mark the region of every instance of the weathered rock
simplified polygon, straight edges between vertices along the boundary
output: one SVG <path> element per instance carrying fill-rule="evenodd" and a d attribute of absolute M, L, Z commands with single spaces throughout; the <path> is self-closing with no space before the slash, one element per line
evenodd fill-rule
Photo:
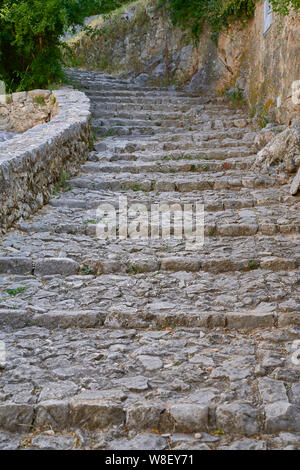
<path fill-rule="evenodd" d="M 276 433 L 284 431 L 295 432 L 300 432 L 300 410 L 298 406 L 293 405 L 286 401 L 279 401 L 270 404 L 266 406 L 265 411 L 266 411 L 265 426 L 266 432 L 271 433 Z"/>
<path fill-rule="evenodd" d="M 216 422 L 217 428 L 223 431 L 232 433 L 238 433 L 242 434 L 246 436 L 250 436 L 259 433 L 259 412 L 251 406 L 245 403 L 240 403 L 236 402 L 234 403 L 222 405 L 217 407 L 216 412 Z"/>
<path fill-rule="evenodd" d="M 33 268 L 32 261 L 31 259 L 25 258 L 14 258 L 9 257 L 5 258 L 0 258 L 0 274 L 17 274 L 22 275 L 31 274 L 32 268 Z"/>
<path fill-rule="evenodd" d="M 78 263 L 73 260 L 66 258 L 45 258 L 43 259 L 38 259 L 35 264 L 35 275 L 39 277 L 44 276 L 59 274 L 66 276 L 74 275 L 79 272 L 80 266 Z"/>
<path fill-rule="evenodd" d="M 299 168 L 297 173 L 292 183 L 290 190 L 290 194 L 292 195 L 296 195 L 298 192 L 300 188 L 300 168 Z"/>
<path fill-rule="evenodd" d="M 133 407 L 127 410 L 126 419 L 126 426 L 130 429 L 139 431 L 159 429 L 160 427 L 161 416 L 164 410 L 164 406 L 156 406 L 149 404 L 138 404 Z"/>
<path fill-rule="evenodd" d="M 177 432 L 192 432 L 203 431 L 207 430 L 208 424 L 208 407 L 202 405 L 182 404 L 174 405 L 168 410 L 170 415 L 174 421 L 174 427 Z"/>
<path fill-rule="evenodd" d="M 1 430 L 12 432 L 21 433 L 28 432 L 31 428 L 33 420 L 34 414 L 34 409 L 32 406 L 25 404 L 19 405 L 10 403 L 4 404 L 0 404 L 0 422 Z"/>
<path fill-rule="evenodd" d="M 300 150 L 300 127 L 298 126 L 288 128 L 284 131 L 272 139 L 258 154 L 254 164 L 254 168 L 260 169 L 267 168 L 275 165 L 282 164 L 288 169 L 290 165 L 291 159 L 293 159 L 296 154 L 299 154 Z"/>
<path fill-rule="evenodd" d="M 258 380 L 258 385 L 261 397 L 263 401 L 269 403 L 283 401 L 287 401 L 288 399 L 285 387 L 283 382 L 271 379 L 266 377 L 267 378 L 262 378 Z"/>

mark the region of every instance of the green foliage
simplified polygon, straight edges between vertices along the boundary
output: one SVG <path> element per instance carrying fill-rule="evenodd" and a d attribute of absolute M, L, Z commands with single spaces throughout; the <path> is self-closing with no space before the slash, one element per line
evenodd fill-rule
<path fill-rule="evenodd" d="M 253 16 L 257 0 L 160 0 L 164 3 L 168 3 L 173 23 L 178 24 L 185 29 L 190 28 L 194 38 L 198 38 L 205 23 L 211 27 L 212 34 L 215 39 L 222 30 L 228 28 L 230 22 L 239 19 L 247 19 Z"/>
<path fill-rule="evenodd" d="M 160 0 L 160 4 L 166 4 L 170 12 L 173 23 L 179 25 L 184 29 L 190 29 L 193 37 L 197 39 L 203 28 L 204 24 L 210 25 L 213 39 L 217 40 L 219 33 L 228 28 L 231 22 L 236 20 L 245 21 L 253 16 L 256 4 L 260 0 Z M 298 10 L 300 7 L 300 0 L 269 0 L 273 5 L 274 10 L 286 15 L 292 10 Z"/>
<path fill-rule="evenodd" d="M 14 289 L 9 289 L 6 291 L 9 296 L 13 297 L 17 295 L 26 291 L 29 287 L 25 286 L 21 286 L 23 287 L 18 287 Z"/>
<path fill-rule="evenodd" d="M 70 174 L 65 172 L 62 172 L 59 179 L 54 188 L 53 193 L 54 195 L 60 192 L 67 192 L 71 190 L 71 186 L 66 182 L 70 179 Z"/>
<path fill-rule="evenodd" d="M 285 15 L 289 14 L 292 10 L 296 11 L 300 9 L 300 0 L 270 0 L 273 6 L 273 10 L 278 12 L 283 15 Z"/>
<path fill-rule="evenodd" d="M 45 106 L 46 104 L 45 100 L 43 96 L 36 96 L 34 99 L 34 103 L 39 105 L 41 106 Z"/>
<path fill-rule="evenodd" d="M 226 97 L 230 104 L 232 108 L 241 107 L 245 106 L 246 102 L 245 97 L 242 90 L 238 88 L 227 88 L 225 91 L 224 96 Z"/>
<path fill-rule="evenodd" d="M 52 83 L 58 82 L 64 78 L 63 68 L 64 62 L 62 53 L 64 46 L 61 40 L 65 33 L 77 25 L 83 25 L 85 17 L 98 13 L 106 13 L 115 8 L 120 6 L 124 0 L 86 0 L 82 1 L 76 0 L 0 0 L 0 79 L 5 82 L 9 92 L 27 90 L 37 88 L 47 88 Z"/>

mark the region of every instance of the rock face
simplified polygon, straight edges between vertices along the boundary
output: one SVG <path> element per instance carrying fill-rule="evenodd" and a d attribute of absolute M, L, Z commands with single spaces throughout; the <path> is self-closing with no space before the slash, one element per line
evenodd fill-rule
<path fill-rule="evenodd" d="M 291 118 L 299 117 L 300 69 L 300 25 L 299 18 L 293 13 L 286 17 L 273 13 L 272 25 L 268 31 L 264 34 L 264 1 L 258 1 L 254 17 L 245 24 L 238 21 L 232 24 L 227 32 L 220 35 L 217 46 L 212 40 L 208 29 L 204 29 L 197 45 L 193 44 L 188 34 L 173 26 L 166 12 L 158 4 L 157 0 L 143 0 L 128 8 L 126 12 L 115 15 L 105 22 L 99 22 L 91 36 L 81 35 L 72 39 L 71 43 L 80 64 L 88 68 L 102 70 L 111 73 L 134 72 L 136 76 L 136 83 L 140 85 L 150 83 L 174 86 L 186 86 L 189 92 L 222 92 L 228 86 L 244 95 L 254 114 L 263 120 L 267 118 L 288 124 Z"/>
<path fill-rule="evenodd" d="M 292 195 L 296 195 L 300 189 L 300 168 L 299 168 L 295 177 L 293 181 L 290 190 L 290 192 Z"/>
<path fill-rule="evenodd" d="M 225 70 L 223 63 L 219 60 L 217 50 L 207 31 L 203 36 L 198 46 L 193 44 L 188 34 L 179 28 L 173 26 L 168 15 L 156 0 L 149 0 L 136 3 L 126 9 L 125 13 L 116 15 L 96 27 L 92 36 L 79 36 L 78 40 L 73 38 L 70 43 L 75 52 L 78 61 L 85 67 L 103 70 L 114 73 L 135 73 L 135 83 L 142 85 L 148 83 L 170 85 L 188 85 L 188 91 L 197 92 L 206 92 L 214 89 L 220 76 Z"/>
<path fill-rule="evenodd" d="M 260 172 L 275 171 L 283 171 L 289 173 L 293 173 L 297 171 L 297 173 L 292 182 L 290 189 L 290 195 L 296 195 L 300 188 L 300 124 L 298 120 L 294 125 L 289 127 L 279 134 L 272 137 L 264 148 L 258 152 L 252 170 Z"/>
<path fill-rule="evenodd" d="M 284 131 L 272 139 L 257 155 L 254 166 L 263 169 L 267 169 L 273 166 L 279 166 L 286 171 L 295 171 L 296 166 L 295 161 L 295 156 L 300 154 L 300 122 L 288 128 Z"/>
<path fill-rule="evenodd" d="M 57 192 L 48 205 L 26 220 L 21 220 L 3 236 L 0 248 L 0 448 L 148 450 L 273 449 L 300 448 L 299 354 L 300 316 L 299 289 L 300 278 L 299 223 L 299 200 L 289 195 L 288 179 L 282 174 L 257 174 L 251 170 L 255 157 L 257 131 L 253 130 L 252 120 L 244 111 L 230 108 L 220 97 L 194 96 L 184 92 L 135 85 L 119 78 L 96 73 L 72 70 L 72 76 L 81 83 L 92 103 L 92 124 L 97 140 L 79 174 L 66 180 L 68 191 Z M 203 246 L 191 247 L 185 239 L 172 236 L 148 238 L 97 238 L 102 219 L 101 205 L 119 210 L 120 196 L 127 199 L 130 214 L 128 232 L 134 234 L 135 222 L 134 209 L 150 208 L 155 204 L 176 205 L 178 212 L 187 204 L 203 203 L 205 207 L 205 237 Z M 87 114 L 81 115 L 88 103 L 80 93 L 69 91 L 65 101 L 73 115 L 65 123 L 64 104 L 56 118 L 68 133 L 61 132 L 62 152 L 87 148 L 78 146 L 79 129 L 85 139 Z M 42 162 L 51 177 L 53 158 Z M 175 211 L 170 226 L 176 227 Z"/>
<path fill-rule="evenodd" d="M 10 139 L 14 137 L 17 134 L 15 133 L 0 131 L 0 143 Z"/>
<path fill-rule="evenodd" d="M 21 133 L 35 126 L 49 121 L 57 114 L 58 108 L 55 93 L 47 90 L 33 90 L 28 92 L 20 92 L 7 95 L 0 95 L 0 130 L 17 133 Z M 1 141 L 1 134 L 0 136 L 0 143 Z"/>
<path fill-rule="evenodd" d="M 256 7 L 254 18 L 243 25 L 239 22 L 234 23 L 226 33 L 220 36 L 218 45 L 219 57 L 226 65 L 226 75 L 221 79 L 220 84 L 227 82 L 243 90 L 253 112 L 256 111 L 260 117 L 283 122 L 288 124 L 292 118 L 299 119 L 300 107 L 299 93 L 300 61 L 300 53 L 299 49 L 300 39 L 300 30 L 299 13 L 292 12 L 289 16 L 282 16 L 273 12 L 271 26 L 268 31 L 264 33 L 264 1 L 259 1 Z M 297 87 L 298 93 L 294 93 L 294 86 L 298 83 Z"/>

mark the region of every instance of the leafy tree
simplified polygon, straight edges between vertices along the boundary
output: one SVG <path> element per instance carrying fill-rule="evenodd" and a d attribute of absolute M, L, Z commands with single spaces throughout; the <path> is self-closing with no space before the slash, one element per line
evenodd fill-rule
<path fill-rule="evenodd" d="M 83 25 L 85 17 L 95 14 L 106 13 L 120 6 L 125 0 L 10 0 L 0 0 L 0 80 L 4 80 L 9 91 L 18 91 L 36 88 L 47 88 L 50 84 L 63 79 L 63 44 L 60 40 L 69 29 L 79 25 Z"/>

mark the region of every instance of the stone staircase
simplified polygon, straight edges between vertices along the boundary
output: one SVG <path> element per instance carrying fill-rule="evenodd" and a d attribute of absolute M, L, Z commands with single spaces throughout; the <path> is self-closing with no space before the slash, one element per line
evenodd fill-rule
<path fill-rule="evenodd" d="M 300 447 L 300 370 L 296 355 L 300 329 L 299 287 L 300 283 L 299 215 L 300 199 L 289 195 L 288 178 L 281 173 L 259 174 L 250 171 L 255 155 L 253 122 L 243 111 L 231 109 L 221 98 L 190 96 L 184 93 L 155 88 L 141 88 L 120 79 L 91 72 L 73 71 L 72 75 L 91 99 L 93 115 L 92 124 L 96 139 L 88 160 L 77 176 L 65 180 L 48 205 L 28 220 L 22 221 L 2 239 L 0 250 L 0 345 L 6 349 L 6 362 L 0 365 L 0 448 L 65 449 L 75 448 L 112 449 L 292 449 Z M 200 250 L 187 250 L 185 239 L 97 239 L 98 207 L 104 203 L 112 204 L 118 212 L 119 197 L 128 197 L 128 204 L 141 203 L 150 209 L 154 203 L 205 205 L 205 244 Z"/>

